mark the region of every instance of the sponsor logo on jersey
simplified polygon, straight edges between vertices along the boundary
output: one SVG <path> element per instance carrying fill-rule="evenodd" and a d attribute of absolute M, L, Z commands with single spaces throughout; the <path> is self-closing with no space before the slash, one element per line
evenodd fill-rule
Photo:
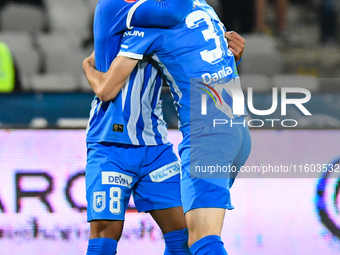
<path fill-rule="evenodd" d="M 102 192 L 94 192 L 93 195 L 93 208 L 95 212 L 101 212 L 105 209 L 106 205 L 106 192 L 104 191 L 100 191 Z"/>
<path fill-rule="evenodd" d="M 113 131 L 116 132 L 121 132 L 121 134 L 124 130 L 124 125 L 122 124 L 116 124 L 116 122 L 113 126 Z"/>
<path fill-rule="evenodd" d="M 125 32 L 123 37 L 129 36 L 133 36 L 144 37 L 144 32 L 139 31 L 135 30 L 133 31 L 127 31 Z"/>
<path fill-rule="evenodd" d="M 149 174 L 150 177 L 153 182 L 161 182 L 174 176 L 180 173 L 180 163 L 177 161 L 162 167 L 156 170 L 155 170 Z"/>
<path fill-rule="evenodd" d="M 215 73 L 206 73 L 202 75 L 203 82 L 206 84 L 211 84 L 211 83 L 219 81 L 221 79 L 225 78 L 233 73 L 233 69 L 230 67 L 225 67 L 223 66 L 221 70 Z"/>
<path fill-rule="evenodd" d="M 123 0 L 128 3 L 133 3 L 137 1 L 138 0 Z"/>
<path fill-rule="evenodd" d="M 102 184 L 104 184 L 117 185 L 126 187 L 131 188 L 132 180 L 133 182 L 133 177 L 128 175 L 123 174 L 118 172 L 102 172 Z"/>

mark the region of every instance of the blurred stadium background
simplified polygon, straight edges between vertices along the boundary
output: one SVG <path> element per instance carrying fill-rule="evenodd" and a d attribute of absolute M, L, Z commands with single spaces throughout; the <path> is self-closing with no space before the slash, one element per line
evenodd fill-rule
<path fill-rule="evenodd" d="M 246 38 L 246 45 L 243 61 L 239 67 L 242 87 L 246 95 L 247 87 L 253 87 L 255 109 L 269 109 L 272 102 L 272 88 L 293 87 L 307 88 L 313 97 L 305 106 L 314 116 L 306 117 L 295 107 L 288 107 L 286 119 L 296 119 L 299 125 L 293 130 L 282 129 L 282 125 L 276 124 L 273 129 L 265 119 L 282 119 L 279 108 L 270 116 L 258 116 L 250 114 L 249 118 L 263 120 L 265 124 L 261 129 L 252 128 L 253 150 L 247 165 L 258 166 L 263 164 L 311 167 L 318 164 L 327 164 L 328 171 L 309 178 L 265 178 L 261 175 L 249 176 L 241 174 L 234 187 L 233 198 L 236 209 L 227 213 L 223 237 L 230 254 L 340 254 L 339 173 L 331 171 L 329 164 L 336 164 L 340 158 L 340 37 L 340 3 L 334 0 L 291 0 L 287 13 L 287 26 L 283 36 L 275 30 L 276 14 L 271 0 L 266 13 L 267 27 L 262 32 L 255 29 L 255 0 L 209 0 L 211 4 L 225 23 Z M 85 254 L 88 235 L 88 226 L 86 222 L 84 172 L 86 160 L 85 131 L 93 95 L 82 69 L 82 61 L 93 51 L 92 22 L 96 0 L 0 0 L 0 42 L 8 47 L 14 61 L 13 69 L 15 74 L 12 85 L 7 83 L 2 50 L 0 57 L 0 254 Z M 117 254 L 162 254 L 163 244 L 160 231 L 146 214 L 136 214 L 131 202 L 125 231 Z M 168 89 L 164 87 L 162 94 L 164 115 L 170 129 L 170 138 L 176 147 L 182 137 L 177 130 L 177 118 Z M 245 20 L 230 20 L 225 4 L 237 13 L 247 13 Z"/>

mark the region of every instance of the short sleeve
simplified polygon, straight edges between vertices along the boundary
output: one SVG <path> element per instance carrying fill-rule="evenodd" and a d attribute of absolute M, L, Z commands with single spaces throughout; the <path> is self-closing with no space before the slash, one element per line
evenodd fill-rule
<path fill-rule="evenodd" d="M 160 40 L 160 32 L 156 32 L 160 30 L 159 29 L 135 28 L 125 32 L 122 40 L 120 50 L 117 56 L 123 56 L 135 59 L 140 60 L 142 59 L 144 55 L 147 55 L 156 50 Z"/>
<path fill-rule="evenodd" d="M 193 7 L 193 0 L 140 0 L 133 5 L 129 11 L 127 17 L 127 21 L 126 25 L 128 29 L 132 29 L 133 26 L 144 27 L 167 28 L 178 24 L 183 21 L 186 17 L 191 11 Z"/>

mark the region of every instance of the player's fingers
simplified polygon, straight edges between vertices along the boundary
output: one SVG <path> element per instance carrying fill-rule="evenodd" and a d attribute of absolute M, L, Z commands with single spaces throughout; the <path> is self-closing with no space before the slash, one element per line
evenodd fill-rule
<path fill-rule="evenodd" d="M 95 60 L 95 54 L 94 50 L 90 56 L 89 55 L 89 60 L 92 65 L 94 66 Z"/>
<path fill-rule="evenodd" d="M 88 64 L 88 58 L 85 58 L 83 61 L 83 69 L 85 69 L 85 68 Z"/>
<path fill-rule="evenodd" d="M 241 55 L 239 51 L 238 51 L 233 48 L 229 47 L 229 49 L 233 54 L 235 58 L 235 62 L 237 62 L 241 59 Z"/>
<path fill-rule="evenodd" d="M 239 42 L 231 41 L 229 42 L 229 46 L 240 52 L 243 52 L 244 48 L 244 45 Z"/>
<path fill-rule="evenodd" d="M 225 32 L 225 37 L 230 41 L 234 41 L 235 42 L 239 40 L 237 39 L 236 39 L 234 34 L 232 33 L 234 32 Z"/>
<path fill-rule="evenodd" d="M 238 50 L 233 48 L 229 48 L 229 49 L 233 54 L 235 58 L 236 59 L 240 59 L 241 57 L 241 52 Z"/>
<path fill-rule="evenodd" d="M 237 45 L 234 41 L 230 41 L 229 44 L 229 48 L 232 48 L 237 51 L 241 51 L 242 50 L 242 46 L 238 44 Z"/>
<path fill-rule="evenodd" d="M 242 44 L 244 45 L 245 43 L 245 39 L 240 35 L 236 32 L 232 32 L 232 34 L 235 39 L 236 40 Z"/>
<path fill-rule="evenodd" d="M 238 53 L 237 52 L 237 50 L 233 49 L 235 48 L 229 47 L 229 49 L 234 55 L 235 57 Z"/>
<path fill-rule="evenodd" d="M 230 32 L 225 32 L 225 37 L 229 40 L 231 40 L 232 36 Z"/>
<path fill-rule="evenodd" d="M 236 32 L 234 31 L 230 31 L 225 33 L 226 38 L 232 41 L 238 42 L 243 45 L 245 44 L 245 39 Z"/>
<path fill-rule="evenodd" d="M 241 61 L 240 60 L 242 56 L 242 52 L 239 51 L 232 48 L 229 48 L 229 50 L 233 53 L 235 58 L 235 62 Z"/>
<path fill-rule="evenodd" d="M 237 44 L 231 41 L 229 44 L 229 47 L 228 47 L 230 51 L 234 54 L 236 62 L 238 62 L 242 56 L 243 55 L 244 47 L 244 46 Z"/>

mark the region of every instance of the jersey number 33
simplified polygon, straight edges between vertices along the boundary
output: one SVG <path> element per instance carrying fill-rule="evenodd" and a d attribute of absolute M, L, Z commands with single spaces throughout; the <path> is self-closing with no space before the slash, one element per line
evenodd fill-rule
<path fill-rule="evenodd" d="M 217 34 L 217 29 L 214 25 L 212 19 L 208 13 L 201 10 L 199 10 L 189 14 L 186 19 L 186 23 L 187 27 L 191 29 L 199 27 L 200 23 L 205 22 L 209 28 L 201 31 L 205 40 L 208 41 L 212 39 L 214 40 L 216 45 L 215 49 L 211 50 L 205 50 L 200 53 L 202 60 L 203 60 L 211 64 L 214 64 L 219 62 L 222 60 L 225 53 L 223 49 L 221 44 L 221 40 L 224 40 L 225 43 L 227 43 L 224 37 L 223 28 L 222 24 L 219 21 L 218 25 L 219 29 L 223 32 L 221 33 L 223 38 Z"/>

